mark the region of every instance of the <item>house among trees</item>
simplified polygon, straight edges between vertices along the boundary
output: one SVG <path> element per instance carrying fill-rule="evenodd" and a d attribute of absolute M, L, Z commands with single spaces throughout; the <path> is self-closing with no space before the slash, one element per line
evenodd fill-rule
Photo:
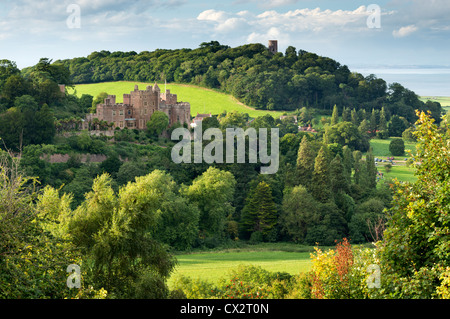
<path fill-rule="evenodd" d="M 197 112 L 197 114 L 195 118 L 192 121 L 190 125 L 193 128 L 197 126 L 199 122 L 201 122 L 204 118 L 211 117 L 212 117 L 212 113 L 206 114 L 202 114 Z"/>
<path fill-rule="evenodd" d="M 105 98 L 104 103 L 98 104 L 96 108 L 96 113 L 87 114 L 82 129 L 87 129 L 92 128 L 92 124 L 98 121 L 112 123 L 111 127 L 122 129 L 126 127 L 130 129 L 146 129 L 146 125 L 155 111 L 161 111 L 167 114 L 169 119 L 169 126 L 177 122 L 181 124 L 190 123 L 190 102 L 177 102 L 177 95 L 172 93 L 168 90 L 162 94 L 156 82 L 154 86 L 147 86 L 145 90 L 139 90 L 138 85 L 128 94 L 123 94 L 123 103 L 116 103 L 116 95 L 109 95 Z"/>

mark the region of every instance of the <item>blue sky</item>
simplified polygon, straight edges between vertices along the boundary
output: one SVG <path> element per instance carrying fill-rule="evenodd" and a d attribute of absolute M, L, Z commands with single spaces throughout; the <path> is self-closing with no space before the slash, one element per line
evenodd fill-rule
<path fill-rule="evenodd" d="M 113 51 L 150 51 L 160 48 L 197 48 L 201 42 L 215 40 L 233 47 L 254 42 L 266 44 L 269 39 L 277 39 L 282 53 L 289 45 L 335 59 L 351 68 L 390 66 L 450 66 L 450 1 L 444 0 L 421 1 L 417 0 L 373 0 L 369 1 L 303 0 L 239 0 L 223 1 L 207 0 L 81 0 L 1 0 L 0 5 L 0 57 L 15 61 L 20 68 L 36 64 L 42 56 L 55 60 L 89 55 L 92 51 L 106 50 Z M 80 28 L 70 28 L 67 21 L 73 12 L 68 10 L 70 4 L 76 4 L 80 10 Z M 376 4 L 380 10 L 377 20 L 372 20 L 377 13 L 368 10 L 370 4 Z M 372 22 L 379 21 L 379 28 L 370 28 L 368 24 L 369 15 Z"/>

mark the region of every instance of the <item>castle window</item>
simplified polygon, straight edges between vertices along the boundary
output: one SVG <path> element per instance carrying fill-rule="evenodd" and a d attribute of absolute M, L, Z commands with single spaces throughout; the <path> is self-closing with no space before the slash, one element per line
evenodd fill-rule
<path fill-rule="evenodd" d="M 116 116 L 116 111 L 114 109 L 112 112 L 113 117 L 114 116 Z"/>
<path fill-rule="evenodd" d="M 123 126 L 123 121 L 120 121 L 119 127 L 122 128 Z"/>
<path fill-rule="evenodd" d="M 124 115 L 123 110 L 119 110 L 119 115 Z"/>
<path fill-rule="evenodd" d="M 147 102 L 144 102 L 144 106 L 147 106 Z"/>
<path fill-rule="evenodd" d="M 131 115 L 131 110 L 128 110 L 128 115 Z"/>
<path fill-rule="evenodd" d="M 147 109 L 145 107 L 144 112 L 144 114 L 147 115 Z"/>

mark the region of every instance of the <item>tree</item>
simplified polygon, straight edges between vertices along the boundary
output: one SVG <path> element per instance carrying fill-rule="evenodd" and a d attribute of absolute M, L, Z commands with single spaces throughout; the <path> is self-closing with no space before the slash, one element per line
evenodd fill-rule
<path fill-rule="evenodd" d="M 354 160 L 352 152 L 350 148 L 347 145 L 343 147 L 343 158 L 342 158 L 345 171 L 345 177 L 346 177 L 349 184 L 350 184 L 351 180 L 351 178 L 354 166 Z"/>
<path fill-rule="evenodd" d="M 147 123 L 147 130 L 150 135 L 155 136 L 159 136 L 164 130 L 168 128 L 169 124 L 169 119 L 166 113 L 162 111 L 155 111 L 152 115 L 150 119 Z"/>
<path fill-rule="evenodd" d="M 298 179 L 298 183 L 306 186 L 309 185 L 311 180 L 313 171 L 314 171 L 314 167 L 315 153 L 310 144 L 306 136 L 303 136 L 300 145 L 298 149 L 296 170 L 296 174 Z"/>
<path fill-rule="evenodd" d="M 51 230 L 56 229 L 55 216 L 48 211 L 43 211 L 37 202 L 41 202 L 41 193 L 36 192 L 36 180 L 24 175 L 19 169 L 18 160 L 11 157 L 8 153 L 0 151 L 0 274 L 0 298 L 5 299 L 75 298 L 77 293 L 82 294 L 89 282 L 82 283 L 82 288 L 78 291 L 68 289 L 66 285 L 67 275 L 66 269 L 69 264 L 81 264 L 81 256 L 74 246 L 66 239 L 59 236 Z M 59 205 L 54 201 L 49 202 L 58 214 L 67 205 Z"/>
<path fill-rule="evenodd" d="M 336 105 L 334 105 L 331 119 L 331 125 L 335 125 L 339 123 L 339 116 L 338 109 Z"/>
<path fill-rule="evenodd" d="M 277 209 L 273 197 L 271 187 L 266 182 L 262 181 L 256 187 L 249 195 L 247 199 L 247 203 L 244 207 L 241 218 L 241 224 L 244 230 L 248 232 L 259 232 L 266 238 L 277 223 Z"/>
<path fill-rule="evenodd" d="M 329 201 L 331 197 L 330 179 L 329 170 L 329 166 L 324 145 L 320 150 L 318 154 L 315 159 L 314 171 L 313 172 L 311 184 L 311 189 L 312 193 L 316 200 L 323 203 Z"/>
<path fill-rule="evenodd" d="M 94 113 L 96 112 L 96 108 L 98 104 L 100 104 L 104 103 L 104 100 L 108 97 L 108 93 L 106 92 L 100 92 L 92 101 L 91 110 L 90 108 L 90 113 Z"/>
<path fill-rule="evenodd" d="M 351 111 L 348 107 L 344 107 L 343 109 L 342 116 L 342 121 L 345 122 L 351 122 Z"/>
<path fill-rule="evenodd" d="M 108 174 L 102 174 L 95 179 L 91 191 L 87 193 L 84 202 L 66 217 L 66 222 L 70 238 L 80 251 L 92 261 L 87 276 L 98 286 L 103 287 L 110 293 L 121 298 L 131 298 L 135 296 L 134 285 L 149 273 L 156 277 L 159 283 L 163 283 L 167 279 L 174 267 L 175 261 L 162 244 L 154 237 L 161 214 L 164 214 L 164 204 L 174 200 L 176 186 L 170 175 L 156 169 L 150 174 L 136 178 L 135 182 L 122 187 L 116 195 L 111 186 L 112 181 Z"/>
<path fill-rule="evenodd" d="M 344 167 L 341 156 L 338 153 L 335 158 L 331 162 L 329 168 L 331 187 L 332 192 L 335 196 L 341 192 L 345 193 L 349 192 L 349 180 Z"/>
<path fill-rule="evenodd" d="M 147 168 L 145 164 L 141 162 L 131 161 L 127 161 L 121 165 L 117 172 L 117 181 L 119 185 L 123 185 L 135 179 L 135 177 L 140 176 L 146 175 L 147 171 Z"/>
<path fill-rule="evenodd" d="M 448 177 L 450 173 L 450 159 L 448 155 L 448 143 L 450 139 L 450 127 L 447 121 L 442 129 L 438 128 L 430 117 L 423 112 L 417 112 L 418 119 L 416 123 L 417 151 L 417 157 L 421 162 L 416 171 L 417 180 L 413 183 L 396 183 L 394 196 L 389 214 L 383 239 L 379 244 L 379 253 L 381 265 L 383 272 L 382 284 L 386 290 L 385 294 L 391 298 L 405 297 L 410 298 L 435 298 L 449 296 L 448 280 L 450 263 L 448 258 L 449 252 L 448 246 L 449 238 L 449 209 L 450 193 L 448 189 Z"/>
<path fill-rule="evenodd" d="M 180 191 L 182 195 L 188 199 L 190 203 L 196 204 L 200 211 L 199 230 L 204 237 L 211 237 L 216 236 L 220 238 L 224 235 L 224 229 L 227 217 L 234 212 L 234 208 L 232 204 L 236 181 L 234 177 L 230 172 L 223 171 L 213 167 L 209 167 L 203 174 L 194 179 L 191 186 L 183 186 Z"/>
<path fill-rule="evenodd" d="M 302 184 L 291 189 L 286 189 L 283 197 L 282 212 L 280 218 L 280 223 L 282 226 L 282 230 L 288 234 L 290 238 L 296 242 L 303 242 L 307 234 L 308 228 L 318 223 L 319 220 L 317 212 L 317 206 L 318 204 L 314 198 Z"/>
<path fill-rule="evenodd" d="M 389 152 L 394 156 L 403 156 L 405 153 L 405 146 L 404 142 L 402 138 L 394 138 L 396 139 L 392 139 L 389 145 Z"/>
<path fill-rule="evenodd" d="M 383 139 L 384 139 L 388 138 L 389 134 L 388 133 L 387 119 L 386 116 L 385 109 L 383 106 L 380 112 L 380 116 L 379 120 L 378 127 L 377 137 Z"/>
<path fill-rule="evenodd" d="M 362 134 L 355 125 L 349 122 L 341 122 L 336 125 L 330 126 L 326 128 L 324 136 L 324 142 L 327 144 L 339 143 L 342 146 L 347 145 L 353 150 L 359 150 L 363 152 L 367 151 L 369 147 L 369 142 L 366 134 Z"/>
<path fill-rule="evenodd" d="M 388 128 L 389 136 L 400 137 L 402 136 L 403 131 L 407 129 L 407 126 L 404 120 L 397 115 L 393 115 L 389 123 Z"/>

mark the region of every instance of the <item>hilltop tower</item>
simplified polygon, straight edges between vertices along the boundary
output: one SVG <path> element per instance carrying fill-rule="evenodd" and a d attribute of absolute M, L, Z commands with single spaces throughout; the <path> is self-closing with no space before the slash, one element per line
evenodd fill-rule
<path fill-rule="evenodd" d="M 269 40 L 268 43 L 269 52 L 273 54 L 275 54 L 279 51 L 278 50 L 277 40 Z"/>

